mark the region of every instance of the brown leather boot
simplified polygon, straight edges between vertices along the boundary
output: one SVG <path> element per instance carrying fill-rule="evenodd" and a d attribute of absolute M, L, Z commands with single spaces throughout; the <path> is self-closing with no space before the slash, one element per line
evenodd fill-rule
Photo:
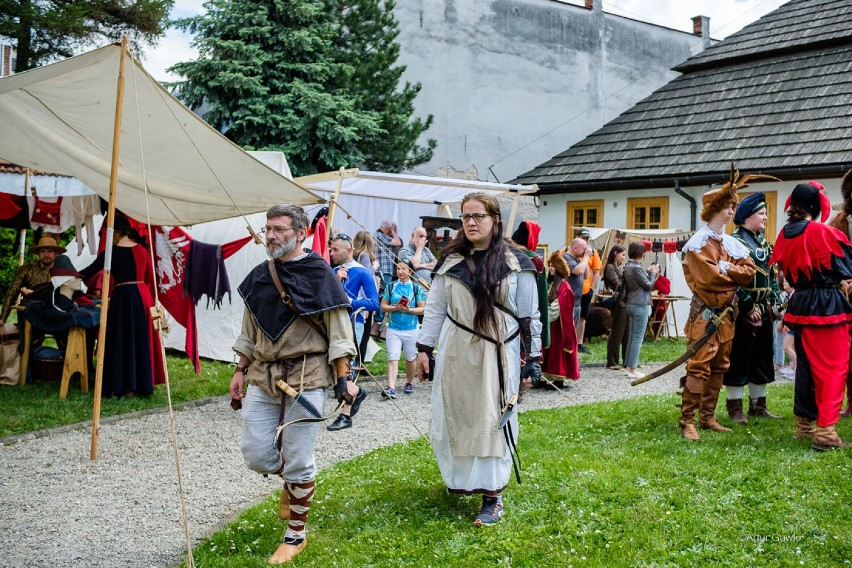
<path fill-rule="evenodd" d="M 695 425 L 695 415 L 700 403 L 701 393 L 703 382 L 694 377 L 688 376 L 684 378 L 683 387 L 681 409 L 681 417 L 679 421 L 682 436 L 686 439 L 692 441 L 698 441 L 700 437 Z"/>
<path fill-rule="evenodd" d="M 844 442 L 836 432 L 834 424 L 826 427 L 816 426 L 811 448 L 817 451 L 824 451 L 832 449 L 850 448 L 852 445 Z"/>
<path fill-rule="evenodd" d="M 766 397 L 749 398 L 749 403 L 748 414 L 749 416 L 779 419 L 784 418 L 782 416 L 771 413 L 767 408 L 766 403 Z"/>
<path fill-rule="evenodd" d="M 268 564 L 272 565 L 283 564 L 289 562 L 307 547 L 307 541 L 306 538 L 297 544 L 292 544 L 282 543 L 267 561 Z"/>
<path fill-rule="evenodd" d="M 699 423 L 699 428 L 712 431 L 719 432 L 732 432 L 732 429 L 725 427 L 718 422 L 715 417 L 714 417 L 709 420 Z"/>
<path fill-rule="evenodd" d="M 748 418 L 743 413 L 743 399 L 726 399 L 726 405 L 727 411 L 733 423 L 738 424 L 748 424 Z"/>
<path fill-rule="evenodd" d="M 703 429 L 707 429 L 718 432 L 731 432 L 732 430 L 719 424 L 715 416 L 715 410 L 717 405 L 719 393 L 721 389 L 723 377 L 721 373 L 714 373 L 704 385 L 700 400 L 699 417 L 699 428 Z"/>
<path fill-rule="evenodd" d="M 693 441 L 698 441 L 700 438 L 699 434 L 694 423 L 686 422 L 681 419 L 680 424 L 682 437 L 688 440 Z"/>
<path fill-rule="evenodd" d="M 812 439 L 815 432 L 814 422 L 807 418 L 795 415 L 796 429 L 794 437 L 799 440 Z"/>

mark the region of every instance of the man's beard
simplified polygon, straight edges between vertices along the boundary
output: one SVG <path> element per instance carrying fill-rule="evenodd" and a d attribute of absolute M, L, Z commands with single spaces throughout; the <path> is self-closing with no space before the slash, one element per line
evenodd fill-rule
<path fill-rule="evenodd" d="M 277 259 L 288 255 L 294 251 L 298 243 L 295 235 L 289 239 L 282 240 L 280 244 L 268 243 L 267 246 L 267 253 L 270 259 Z"/>

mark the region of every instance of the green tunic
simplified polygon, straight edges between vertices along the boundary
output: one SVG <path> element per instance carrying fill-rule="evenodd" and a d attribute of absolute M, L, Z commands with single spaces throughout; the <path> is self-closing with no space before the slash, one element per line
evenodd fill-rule
<path fill-rule="evenodd" d="M 744 386 L 749 383 L 766 384 L 774 381 L 774 367 L 773 363 L 775 314 L 779 312 L 781 303 L 777 277 L 777 266 L 768 264 L 772 251 L 772 245 L 760 234 L 753 233 L 744 227 L 740 227 L 731 235 L 748 248 L 756 270 L 750 286 L 739 288 L 737 292 L 739 309 L 730 359 L 730 366 L 724 377 L 724 384 L 730 386 Z M 760 309 L 762 318 L 759 326 L 751 325 L 748 317 L 755 307 Z"/>

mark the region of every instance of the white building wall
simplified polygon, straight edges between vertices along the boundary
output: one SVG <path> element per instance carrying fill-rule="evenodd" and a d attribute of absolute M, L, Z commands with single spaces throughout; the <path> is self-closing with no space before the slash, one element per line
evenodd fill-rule
<path fill-rule="evenodd" d="M 415 103 L 417 116 L 434 115 L 434 124 L 425 135 L 439 141 L 432 162 L 417 167 L 417 171 L 431 176 L 448 163 L 461 172 L 475 166 L 477 179 L 505 182 L 555 156 L 677 76 L 669 69 L 702 49 L 702 37 L 552 0 L 407 0 L 396 4 L 395 13 L 400 25 L 400 63 L 408 67 L 402 79 L 423 84 Z"/>
<path fill-rule="evenodd" d="M 604 200 L 602 227 L 625 229 L 627 223 L 627 198 L 669 197 L 668 222 L 668 229 L 690 230 L 690 204 L 685 198 L 675 193 L 673 186 L 655 189 L 589 192 L 581 193 L 542 195 L 538 221 L 542 228 L 539 242 L 549 245 L 552 251 L 565 244 L 568 232 L 567 205 L 571 201 Z M 809 180 L 798 180 L 786 182 L 755 183 L 744 189 L 743 194 L 756 191 L 769 192 L 777 192 L 777 210 L 769 214 L 774 217 L 776 230 L 780 230 L 786 221 L 786 216 L 783 211 L 784 204 L 795 186 Z M 826 192 L 833 204 L 841 203 L 840 185 L 843 178 L 814 178 L 826 187 Z M 696 229 L 704 225 L 700 217 L 701 209 L 701 195 L 712 187 L 706 186 L 680 187 L 686 193 L 692 196 L 697 201 L 696 220 Z M 725 178 L 725 173 L 720 173 L 720 181 Z M 717 183 L 712 188 L 721 186 Z"/>

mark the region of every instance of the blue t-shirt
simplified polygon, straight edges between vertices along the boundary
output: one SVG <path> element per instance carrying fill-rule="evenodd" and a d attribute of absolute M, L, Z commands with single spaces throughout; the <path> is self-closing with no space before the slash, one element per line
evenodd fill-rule
<path fill-rule="evenodd" d="M 383 297 L 392 305 L 397 305 L 403 296 L 408 297 L 409 308 L 415 308 L 419 302 L 425 302 L 424 297 L 423 288 L 409 280 L 406 284 L 400 281 L 395 281 L 386 286 Z M 390 319 L 389 328 L 402 331 L 413 330 L 417 329 L 418 323 L 418 316 L 409 313 L 401 312 L 389 312 Z"/>

